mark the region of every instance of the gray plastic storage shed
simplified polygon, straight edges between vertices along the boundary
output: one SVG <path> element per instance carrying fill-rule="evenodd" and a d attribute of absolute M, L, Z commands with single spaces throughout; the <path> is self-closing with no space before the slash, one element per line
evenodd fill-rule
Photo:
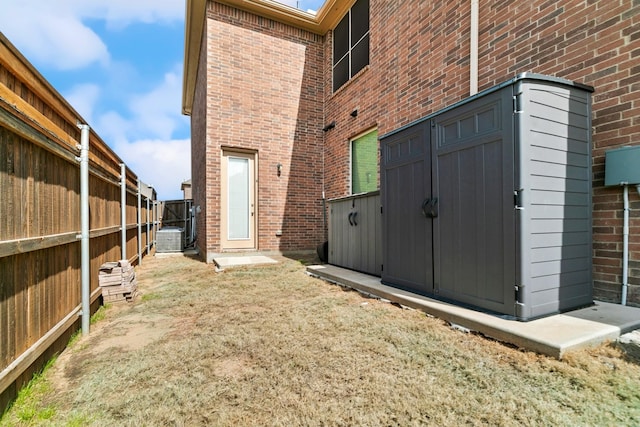
<path fill-rule="evenodd" d="M 552 77 L 526 73 L 386 135 L 381 138 L 381 186 L 383 213 L 383 262 L 382 281 L 387 284 L 522 320 L 527 320 L 592 304 L 591 181 L 591 87 Z"/>
<path fill-rule="evenodd" d="M 381 225 L 382 219 L 380 212 L 380 191 L 374 191 L 331 200 L 329 202 L 329 245 L 328 262 L 332 264 L 373 275 L 380 276 L 382 265 Z"/>

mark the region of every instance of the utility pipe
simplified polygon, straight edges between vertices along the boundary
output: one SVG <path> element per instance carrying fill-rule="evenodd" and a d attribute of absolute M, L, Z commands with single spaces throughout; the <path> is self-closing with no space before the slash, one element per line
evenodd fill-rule
<path fill-rule="evenodd" d="M 622 291 L 621 304 L 625 306 L 627 302 L 628 280 L 628 260 L 629 220 L 629 199 L 628 184 L 624 182 L 623 187 L 623 252 Z"/>
<path fill-rule="evenodd" d="M 478 91 L 478 46 L 479 24 L 479 0 L 471 0 L 470 31 L 470 95 L 475 95 Z"/>
<path fill-rule="evenodd" d="M 126 211 L 127 206 L 126 193 L 126 165 L 123 163 L 121 163 L 121 180 L 120 184 L 121 188 L 121 260 L 127 260 L 127 234 Z"/>
<path fill-rule="evenodd" d="M 90 323 L 90 264 L 89 241 L 90 237 L 89 220 L 89 136 L 90 126 L 78 123 L 78 127 L 81 131 L 80 158 L 80 190 L 81 220 L 81 293 L 82 301 L 81 305 L 82 311 L 81 321 L 82 329 L 83 336 L 89 335 Z"/>
<path fill-rule="evenodd" d="M 191 242 L 190 246 L 195 249 L 196 233 L 196 216 L 197 210 L 195 205 L 194 207 L 192 202 L 191 215 Z"/>
<path fill-rule="evenodd" d="M 142 263 L 142 216 L 141 212 L 142 208 L 142 204 L 141 183 L 139 179 L 137 181 L 137 224 L 138 236 L 137 240 L 138 254 L 138 264 L 141 265 Z"/>

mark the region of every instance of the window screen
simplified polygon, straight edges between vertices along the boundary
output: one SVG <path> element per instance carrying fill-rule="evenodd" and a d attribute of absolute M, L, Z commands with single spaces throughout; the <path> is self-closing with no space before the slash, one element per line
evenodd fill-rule
<path fill-rule="evenodd" d="M 362 69 L 369 64 L 369 0 L 357 0 L 356 2 L 339 23 L 333 31 L 333 90 L 335 91 L 339 88 Z"/>
<path fill-rule="evenodd" d="M 352 194 L 374 191 L 378 189 L 378 145 L 377 130 L 374 130 L 351 141 L 352 167 Z"/>
<path fill-rule="evenodd" d="M 334 42 L 333 57 L 334 65 L 338 63 L 348 53 L 350 49 L 349 36 L 349 17 L 347 14 L 340 22 L 333 32 L 334 36 Z"/>

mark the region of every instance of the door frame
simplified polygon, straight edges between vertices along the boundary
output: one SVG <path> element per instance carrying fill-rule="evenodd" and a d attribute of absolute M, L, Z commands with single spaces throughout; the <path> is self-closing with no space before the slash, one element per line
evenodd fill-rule
<path fill-rule="evenodd" d="M 258 155 L 257 151 L 240 149 L 229 147 L 222 147 L 221 153 L 220 172 L 220 242 L 221 250 L 257 250 L 258 248 L 258 182 Z M 247 159 L 249 162 L 249 176 L 248 180 L 249 188 L 249 239 L 230 239 L 228 236 L 228 178 L 227 174 L 228 168 L 228 158 L 236 158 Z"/>

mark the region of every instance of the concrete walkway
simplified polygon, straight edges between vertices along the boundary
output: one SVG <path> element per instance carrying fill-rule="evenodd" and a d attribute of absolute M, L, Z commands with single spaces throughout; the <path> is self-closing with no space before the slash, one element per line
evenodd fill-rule
<path fill-rule="evenodd" d="M 508 320 L 489 314 L 457 306 L 384 285 L 380 281 L 377 277 L 330 265 L 307 266 L 308 273 L 328 281 L 340 284 L 406 306 L 420 310 L 466 329 L 478 332 L 486 336 L 530 350 L 554 357 L 560 358 L 568 351 L 591 346 L 595 346 L 606 341 L 616 340 L 621 334 L 640 328 L 640 309 L 611 303 L 596 302 L 594 306 L 527 322 Z"/>

